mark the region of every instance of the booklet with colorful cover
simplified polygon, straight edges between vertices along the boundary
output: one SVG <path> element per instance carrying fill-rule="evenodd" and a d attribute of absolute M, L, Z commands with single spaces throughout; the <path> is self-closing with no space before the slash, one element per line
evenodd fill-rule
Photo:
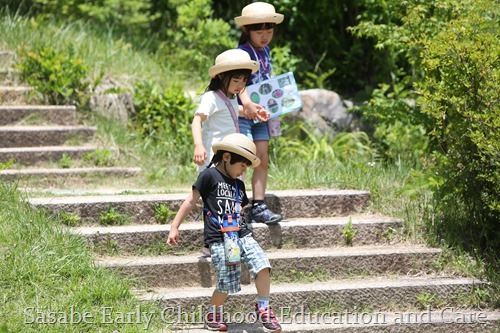
<path fill-rule="evenodd" d="M 271 113 L 269 118 L 274 118 L 299 109 L 302 107 L 302 102 L 296 82 L 292 72 L 288 72 L 246 87 L 247 90 L 252 101 L 266 108 Z"/>

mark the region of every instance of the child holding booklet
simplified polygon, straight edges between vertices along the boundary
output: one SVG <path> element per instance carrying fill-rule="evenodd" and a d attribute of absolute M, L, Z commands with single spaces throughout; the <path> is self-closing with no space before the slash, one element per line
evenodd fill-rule
<path fill-rule="evenodd" d="M 265 332 L 281 332 L 281 327 L 269 304 L 270 294 L 270 263 L 259 244 L 255 241 L 242 216 L 241 208 L 248 203 L 244 182 L 240 179 L 248 167 L 256 167 L 261 163 L 256 154 L 256 147 L 250 139 L 240 133 L 234 133 L 213 144 L 214 156 L 207 168 L 202 171 L 193 185 L 191 192 L 181 206 L 171 225 L 168 237 L 167 244 L 174 247 L 180 240 L 179 226 L 196 206 L 197 201 L 202 198 L 204 205 L 204 242 L 209 245 L 211 254 L 211 261 L 216 273 L 217 279 L 216 286 L 211 298 L 210 307 L 205 317 L 205 324 L 207 329 L 213 331 L 227 331 L 227 326 L 222 315 L 223 311 L 222 307 L 229 294 L 239 292 L 241 288 L 240 279 L 241 265 L 229 263 L 226 259 L 225 243 L 227 240 L 221 228 L 228 220 L 235 221 L 238 228 L 237 234 L 239 260 L 247 265 L 250 272 L 254 278 L 258 296 L 258 301 L 255 307 L 255 318 L 261 321 Z M 210 167 L 212 163 L 216 166 Z"/>

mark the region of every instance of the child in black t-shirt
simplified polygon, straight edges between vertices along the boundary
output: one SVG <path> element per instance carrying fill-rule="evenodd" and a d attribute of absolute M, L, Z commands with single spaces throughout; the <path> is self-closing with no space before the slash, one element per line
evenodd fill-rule
<path fill-rule="evenodd" d="M 256 148 L 254 143 L 244 135 L 237 133 L 226 136 L 220 141 L 213 144 L 214 155 L 212 162 L 217 167 L 208 168 L 201 172 L 193 186 L 190 194 L 183 203 L 172 223 L 168 237 L 167 244 L 171 246 L 176 245 L 179 240 L 179 227 L 194 207 L 201 195 L 204 205 L 204 242 L 210 246 L 211 260 L 217 275 L 217 284 L 211 298 L 211 304 L 205 319 L 207 329 L 214 331 L 227 331 L 227 326 L 223 321 L 221 308 L 230 293 L 235 293 L 241 290 L 240 278 L 241 270 L 241 265 L 227 265 L 226 260 L 224 242 L 224 234 L 220 228 L 221 222 L 229 215 L 236 216 L 239 224 L 238 241 L 241 254 L 241 262 L 247 264 L 249 270 L 254 276 L 258 297 L 258 302 L 255 308 L 255 316 L 261 321 L 266 332 L 281 332 L 281 327 L 269 305 L 270 291 L 270 273 L 271 265 L 260 246 L 255 240 L 243 219 L 239 216 L 241 207 L 247 205 L 249 201 L 245 191 L 245 184 L 238 177 L 242 176 L 249 166 L 254 167 L 258 166 L 260 161 L 256 155 Z"/>

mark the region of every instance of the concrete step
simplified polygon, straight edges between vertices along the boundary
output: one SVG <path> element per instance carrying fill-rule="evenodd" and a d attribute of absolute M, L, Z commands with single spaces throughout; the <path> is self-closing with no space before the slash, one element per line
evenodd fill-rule
<path fill-rule="evenodd" d="M 91 153 L 102 147 L 94 146 L 47 146 L 45 147 L 28 147 L 0 148 L 0 163 L 5 162 L 11 159 L 14 159 L 16 163 L 27 166 L 31 166 L 38 163 L 51 162 L 56 162 L 60 160 L 64 154 L 73 160 L 80 159 L 88 153 Z M 105 148 L 111 151 L 116 151 L 116 148 Z"/>
<path fill-rule="evenodd" d="M 409 310 L 397 312 L 386 312 L 378 311 L 374 312 L 356 311 L 324 312 L 313 313 L 300 311 L 290 314 L 283 313 L 280 322 L 284 332 L 311 333 L 457 333 L 500 333 L 500 312 L 492 310 L 478 309 L 461 309 L 444 307 L 421 310 Z M 206 333 L 207 330 L 198 318 L 202 318 L 206 312 L 184 310 L 184 313 L 175 308 L 168 307 L 160 312 L 151 314 L 152 320 L 174 323 L 170 328 L 173 332 Z M 263 333 L 262 324 L 250 318 L 250 312 L 240 313 L 225 313 L 229 333 Z M 142 323 L 148 325 L 144 317 Z"/>
<path fill-rule="evenodd" d="M 31 198 L 30 202 L 35 206 L 44 206 L 47 210 L 55 213 L 61 211 L 78 214 L 85 224 L 98 224 L 99 214 L 112 206 L 117 212 L 129 216 L 134 224 L 151 224 L 159 222 L 155 216 L 155 206 L 165 204 L 171 212 L 177 212 L 188 193 L 177 193 L 175 194 L 153 194 L 80 196 Z M 296 190 L 272 191 L 266 195 L 266 202 L 271 210 L 283 214 L 285 218 L 308 217 L 320 217 L 343 216 L 361 212 L 368 206 L 370 193 L 366 191 L 313 189 L 311 190 Z M 191 213 L 189 219 L 193 221 L 202 209 L 202 203 L 200 199 L 197 209 Z M 251 192 L 247 195 L 251 197 Z"/>
<path fill-rule="evenodd" d="M 417 309 L 422 306 L 430 305 L 435 306 L 439 304 L 451 307 L 462 307 L 468 297 L 472 297 L 476 289 L 485 286 L 480 281 L 468 278 L 454 278 L 430 276 L 420 277 L 379 276 L 332 280 L 324 282 L 271 284 L 271 302 L 275 311 L 281 313 L 283 309 L 294 312 L 302 310 L 309 311 L 316 309 L 332 308 L 338 311 L 342 309 L 376 309 L 376 311 L 395 311 L 403 309 Z M 162 307 L 180 307 L 186 311 L 210 304 L 210 299 L 214 289 L 198 287 L 186 287 L 182 288 L 152 288 L 148 290 L 136 290 L 136 296 L 142 300 L 156 301 Z M 241 286 L 241 291 L 232 295 L 226 300 L 224 309 L 228 311 L 244 311 L 252 308 L 256 302 L 256 292 L 254 284 Z M 425 300 L 423 295 L 429 295 Z"/>
<path fill-rule="evenodd" d="M 397 219 L 378 215 L 352 215 L 352 216 L 321 218 L 299 218 L 289 219 L 272 226 L 260 224 L 250 224 L 255 238 L 263 249 L 279 249 L 283 248 L 292 249 L 321 248 L 346 245 L 346 241 L 342 231 L 347 223 L 352 222 L 352 229 L 357 232 L 352 241 L 353 246 L 384 244 L 392 243 L 394 236 L 402 226 L 402 221 Z M 102 227 L 82 227 L 71 229 L 75 233 L 84 236 L 92 246 L 101 252 L 106 252 L 111 245 L 110 250 L 123 254 L 136 252 L 140 250 L 165 244 L 171 225 L 150 224 L 152 225 L 137 225 Z M 172 254 L 184 254 L 188 252 L 199 252 L 203 244 L 203 223 L 199 222 L 186 223 L 181 224 L 180 233 L 181 237 L 180 242 L 176 247 L 166 249 Z M 107 211 L 109 207 L 103 207 L 102 213 Z"/>
<path fill-rule="evenodd" d="M 7 50 L 0 50 L 0 68 L 6 68 L 11 67 L 15 60 L 16 56 L 16 52 Z"/>
<path fill-rule="evenodd" d="M 0 104 L 27 104 L 31 99 L 30 95 L 34 88 L 27 86 L 0 86 Z"/>
<path fill-rule="evenodd" d="M 96 126 L 0 126 L 0 147 L 4 148 L 17 147 L 31 147 L 50 146 L 63 145 L 69 140 L 73 140 L 87 142 L 94 136 L 97 130 Z"/>
<path fill-rule="evenodd" d="M 2 66 L 0 66 L 0 84 L 4 86 L 17 86 L 22 84 L 21 73 L 19 70 L 11 68 L 2 68 Z"/>
<path fill-rule="evenodd" d="M 76 121 L 76 107 L 71 105 L 61 106 L 51 105 L 53 106 L 43 105 L 0 105 L 0 126 L 29 123 L 31 124 L 35 123 L 39 125 L 47 123 L 54 125 L 75 125 Z"/>
<path fill-rule="evenodd" d="M 9 170 L 11 169 L 0 170 L 0 179 L 3 181 L 19 181 L 46 180 L 48 183 L 61 180 L 73 180 L 77 179 L 85 181 L 91 181 L 93 177 L 135 177 L 140 173 L 141 169 L 139 168 L 115 167 L 88 167 L 90 168 L 46 169 L 36 169 L 38 168 L 29 169 Z"/>
<path fill-rule="evenodd" d="M 391 246 L 364 246 L 302 249 L 298 250 L 268 250 L 266 254 L 272 265 L 273 277 L 286 281 L 296 279 L 301 276 L 325 280 L 355 276 L 371 276 L 379 274 L 395 274 L 408 275 L 424 274 L 433 270 L 433 261 L 439 258 L 442 250 L 413 245 L 395 245 Z M 197 254 L 189 254 L 181 256 L 122 257 L 118 258 L 111 257 L 101 258 L 97 260 L 98 265 L 116 270 L 124 275 L 138 278 L 142 286 L 170 288 L 193 287 L 215 287 L 215 275 L 210 258 L 201 257 Z M 242 284 L 248 284 L 252 282 L 247 267 L 242 265 Z"/>

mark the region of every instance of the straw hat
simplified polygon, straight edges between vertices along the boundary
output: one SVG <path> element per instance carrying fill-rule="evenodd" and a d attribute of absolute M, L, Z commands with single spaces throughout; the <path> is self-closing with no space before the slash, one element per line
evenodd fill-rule
<path fill-rule="evenodd" d="M 209 72 L 210 76 L 213 78 L 218 74 L 229 71 L 239 69 L 250 69 L 254 73 L 258 70 L 260 66 L 258 61 L 255 61 L 251 59 L 248 53 L 240 49 L 232 49 L 224 52 L 220 54 L 216 57 L 214 66 L 210 67 Z"/>
<path fill-rule="evenodd" d="M 235 153 L 246 158 L 252 163 L 251 167 L 256 167 L 260 165 L 260 159 L 256 155 L 256 147 L 254 143 L 246 136 L 240 133 L 234 133 L 226 136 L 221 140 L 213 144 L 212 148 L 215 154 L 220 150 L 226 151 L 230 152 Z"/>
<path fill-rule="evenodd" d="M 276 13 L 273 5 L 263 2 L 255 2 L 248 5 L 243 8 L 241 16 L 235 17 L 235 21 L 237 25 L 242 26 L 260 23 L 271 23 L 280 24 L 284 19 L 284 14 Z"/>

